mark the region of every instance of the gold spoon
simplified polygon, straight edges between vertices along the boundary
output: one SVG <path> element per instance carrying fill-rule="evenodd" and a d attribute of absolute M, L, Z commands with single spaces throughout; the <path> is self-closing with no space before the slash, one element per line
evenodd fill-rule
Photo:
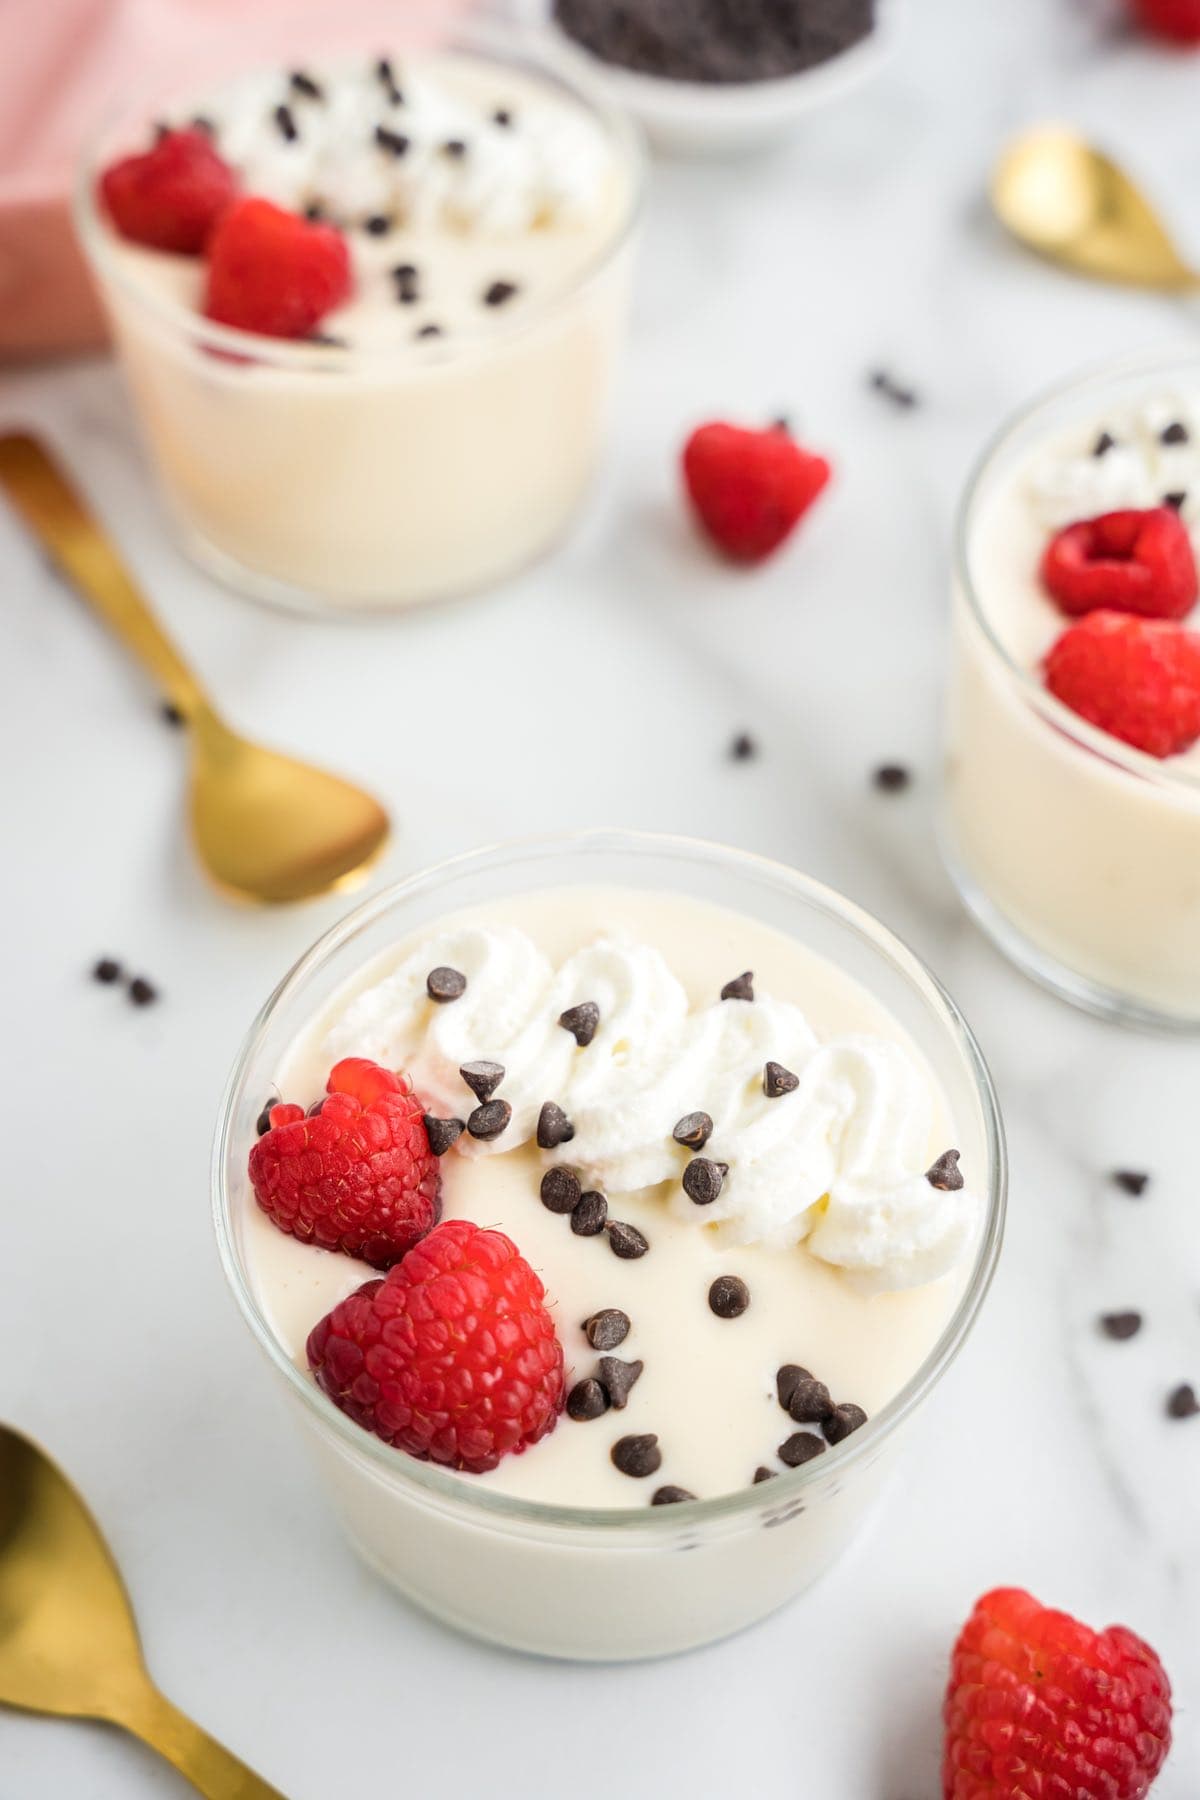
<path fill-rule="evenodd" d="M 1017 239 L 1041 255 L 1073 271 L 1097 279 L 1178 292 L 1200 289 L 1200 275 L 1182 259 L 1157 212 L 1122 168 L 1068 127 L 1038 126 L 1023 133 L 1006 148 L 993 171 L 990 196 L 998 218 Z"/>
<path fill-rule="evenodd" d="M 135 1620 L 118 1570 L 96 1524 L 77 1492 L 42 1450 L 10 1428 L 0 1425 L 0 1704 L 32 1712 L 105 1721 L 131 1732 L 169 1761 L 208 1800 L 284 1800 L 282 1796 L 165 1699 L 154 1686 L 144 1664 Z"/>
<path fill-rule="evenodd" d="M 295 902 L 353 884 L 380 853 L 388 836 L 388 817 L 373 798 L 339 778 L 241 739 L 218 717 L 198 682 L 152 614 L 110 541 L 47 450 L 27 434 L 0 436 L 0 485 L 57 565 L 155 679 L 192 730 L 191 805 L 192 834 L 201 861 L 218 886 L 242 898 L 266 902 Z"/>

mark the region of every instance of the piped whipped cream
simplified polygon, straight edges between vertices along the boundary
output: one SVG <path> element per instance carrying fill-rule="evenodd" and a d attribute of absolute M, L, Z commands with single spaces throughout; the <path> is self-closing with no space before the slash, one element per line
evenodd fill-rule
<path fill-rule="evenodd" d="M 1038 522 L 1050 531 L 1112 511 L 1176 505 L 1200 548 L 1200 396 L 1155 395 L 1136 407 L 1121 409 L 1098 421 L 1090 433 L 1058 441 L 1035 460 L 1028 481 L 1029 498 Z"/>
<path fill-rule="evenodd" d="M 934 1113 L 929 1084 L 908 1052 L 891 1040 L 860 1033 L 819 1042 L 799 1006 L 770 997 L 722 1000 L 695 1009 L 659 950 L 626 936 L 600 937 L 555 966 L 517 927 L 466 925 L 430 936 L 388 976 L 353 999 L 325 1040 L 331 1058 L 361 1054 L 408 1072 L 432 1113 L 462 1117 L 473 1103 L 459 1070 L 464 1062 L 489 1058 L 506 1070 L 496 1094 L 512 1107 L 511 1121 L 499 1137 L 485 1142 L 464 1133 L 451 1155 L 493 1156 L 531 1142 L 545 1102 L 560 1105 L 574 1129 L 571 1140 L 544 1153 L 546 1162 L 572 1165 L 587 1184 L 616 1196 L 670 1184 L 663 1200 L 679 1218 L 713 1227 L 731 1242 L 786 1250 L 800 1244 L 871 1292 L 917 1286 L 941 1277 L 965 1256 L 976 1237 L 982 1208 L 968 1187 L 944 1192 L 926 1180 Z M 715 1202 L 699 1208 L 679 1186 L 690 1155 L 671 1135 L 676 1122 L 692 1110 L 708 1113 L 714 1126 L 703 1154 L 729 1167 Z M 427 995 L 427 975 L 442 964 L 463 972 L 467 988 L 458 1000 L 438 1005 Z M 563 1011 L 592 1001 L 600 1013 L 595 1033 L 583 1046 L 558 1022 Z M 767 1097 L 763 1067 L 771 1060 L 798 1077 L 794 1090 Z"/>

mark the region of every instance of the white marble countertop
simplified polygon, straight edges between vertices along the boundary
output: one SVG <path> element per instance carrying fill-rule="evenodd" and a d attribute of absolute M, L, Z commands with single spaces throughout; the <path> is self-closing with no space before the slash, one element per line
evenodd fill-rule
<path fill-rule="evenodd" d="M 1 516 L 7 1060 L 0 1412 L 52 1446 L 88 1495 L 121 1558 L 162 1686 L 296 1800 L 365 1795 L 606 1797 L 739 1791 L 769 1800 L 933 1800 L 945 1656 L 961 1618 L 986 1586 L 1016 1582 L 1096 1623 L 1126 1621 L 1160 1649 L 1178 1690 L 1177 1744 L 1155 1800 L 1193 1800 L 1200 1788 L 1200 1422 L 1168 1423 L 1162 1401 L 1174 1383 L 1200 1379 L 1200 1277 L 1195 1124 L 1200 1048 L 1121 1033 L 1072 1012 L 1010 971 L 964 918 L 936 858 L 932 830 L 951 511 L 967 460 L 1008 408 L 1079 360 L 1200 329 L 1168 301 L 1086 288 L 1024 259 L 988 225 L 981 198 L 988 161 L 1005 130 L 1046 114 L 1079 118 L 1142 166 L 1200 255 L 1199 60 L 1171 59 L 1103 32 L 1086 0 L 922 1 L 892 69 L 781 154 L 760 162 L 656 170 L 637 314 L 612 453 L 590 514 L 562 554 L 490 600 L 353 628 L 290 622 L 221 592 L 183 563 L 169 539 L 113 368 L 102 362 L 30 372 L 5 382 L 0 420 L 41 425 L 70 459 L 234 721 L 371 782 L 402 823 L 380 882 L 483 839 L 600 821 L 689 832 L 749 846 L 801 866 L 875 910 L 927 957 L 965 1007 L 997 1075 L 1014 1153 L 1011 1229 L 995 1290 L 878 1520 L 840 1568 L 810 1596 L 740 1640 L 661 1665 L 591 1669 L 537 1663 L 470 1644 L 412 1613 L 371 1579 L 345 1549 L 221 1279 L 208 1222 L 207 1151 L 219 1090 L 247 1021 L 279 974 L 345 902 L 273 914 L 233 910 L 205 889 L 186 851 L 179 808 L 182 749 L 139 676 Z M 755 575 L 731 573 L 696 548 L 677 504 L 674 458 L 684 430 L 703 415 L 783 413 L 836 461 L 839 479 L 792 549 Z M 183 1791 L 148 1755 L 101 1729 L 0 1715 L 0 1792 L 6 1800 L 123 1800 Z M 166 998 L 142 1013 L 86 977 L 103 952 L 147 972 Z M 921 391 L 918 411 L 893 411 L 866 384 L 879 363 Z M 1131 1344 L 1101 1339 L 1096 1315 L 1131 1306 L 1148 1320 Z M 868 771 L 895 758 L 919 773 L 909 794 L 876 795 Z M 1152 1173 L 1144 1199 L 1124 1198 L 1106 1179 L 1115 1165 Z M 733 764 L 725 749 L 741 728 L 762 742 L 760 760 Z"/>

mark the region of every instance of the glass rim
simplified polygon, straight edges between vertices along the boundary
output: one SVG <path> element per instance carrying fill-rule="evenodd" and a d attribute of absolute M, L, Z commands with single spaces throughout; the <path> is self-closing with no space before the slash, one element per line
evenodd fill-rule
<path fill-rule="evenodd" d="M 1007 1152 L 995 1086 L 974 1034 L 940 981 L 906 943 L 864 909 L 807 875 L 756 853 L 686 836 L 600 827 L 494 842 L 442 860 L 374 893 L 322 934 L 294 963 L 262 1006 L 246 1035 L 223 1093 L 212 1153 L 212 1211 L 221 1265 L 239 1310 L 252 1335 L 318 1426 L 391 1483 L 416 1490 L 418 1500 L 447 1501 L 484 1519 L 547 1527 L 677 1534 L 680 1525 L 700 1525 L 762 1511 L 765 1497 L 756 1486 L 656 1509 L 641 1505 L 602 1508 L 543 1502 L 492 1490 L 427 1461 L 412 1458 L 353 1422 L 291 1360 L 255 1297 L 235 1245 L 232 1198 L 227 1180 L 234 1113 L 248 1069 L 278 1008 L 341 948 L 399 904 L 472 870 L 584 850 L 681 857 L 698 864 L 744 867 L 789 890 L 796 899 L 857 933 L 917 991 L 950 1037 L 968 1070 L 982 1117 L 988 1169 L 984 1219 L 970 1276 L 937 1341 L 902 1388 L 861 1427 L 820 1458 L 778 1475 L 771 1485 L 771 1506 L 786 1506 L 810 1487 L 869 1458 L 930 1393 L 962 1348 L 990 1287 L 1002 1243 L 1007 1197 Z"/>
<path fill-rule="evenodd" d="M 115 235 L 102 217 L 96 190 L 105 145 L 120 121 L 142 114 L 142 105 L 119 104 L 91 130 L 77 159 L 72 192 L 72 215 L 77 237 L 103 292 L 110 288 L 147 314 L 164 330 L 200 349 L 223 352 L 227 358 L 301 372 L 403 365 L 415 372 L 445 370 L 482 357 L 518 339 L 553 316 L 604 275 L 632 239 L 645 209 L 649 162 L 643 136 L 634 119 L 607 100 L 596 84 L 548 66 L 537 54 L 536 41 L 528 31 L 491 19 L 461 20 L 444 40 L 413 52 L 417 57 L 458 52 L 493 61 L 526 64 L 531 74 L 568 94 L 598 121 L 627 171 L 629 192 L 619 222 L 567 285 L 492 323 L 487 335 L 458 341 L 431 339 L 424 349 L 413 341 L 363 347 L 278 338 L 217 323 L 140 283 L 129 271 L 119 267 L 114 252 Z M 345 45 L 329 53 L 334 61 L 351 54 Z M 148 102 L 144 116 L 148 124 L 153 112 Z"/>
<path fill-rule="evenodd" d="M 1038 389 L 1020 408 L 1008 414 L 987 439 L 974 460 L 956 510 L 953 532 L 953 563 L 957 586 L 989 651 L 1026 700 L 1052 726 L 1104 760 L 1161 787 L 1173 787 L 1200 796 L 1200 772 L 1168 767 L 1171 760 L 1154 757 L 1096 727 L 1065 705 L 1011 655 L 987 615 L 973 574 L 969 541 L 972 518 L 983 487 L 995 463 L 1016 436 L 1057 403 L 1104 381 L 1154 375 L 1190 362 L 1200 371 L 1200 351 L 1181 342 L 1175 349 L 1145 348 L 1087 362 L 1070 374 Z"/>

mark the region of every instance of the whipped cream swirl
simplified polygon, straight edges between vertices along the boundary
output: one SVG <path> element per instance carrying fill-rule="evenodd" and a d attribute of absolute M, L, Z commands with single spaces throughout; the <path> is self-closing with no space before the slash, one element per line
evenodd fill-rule
<path fill-rule="evenodd" d="M 466 925 L 431 935 L 382 981 L 356 995 L 325 1041 L 331 1057 L 359 1054 L 407 1071 L 432 1112 L 461 1117 L 472 1102 L 459 1071 L 464 1062 L 485 1058 L 503 1064 L 506 1073 L 497 1091 L 512 1107 L 511 1123 L 498 1139 L 480 1143 L 464 1133 L 454 1151 L 471 1156 L 502 1154 L 534 1139 L 540 1107 L 549 1099 L 563 1107 L 575 1130 L 572 1140 L 544 1156 L 577 1169 L 585 1183 L 613 1195 L 671 1184 L 665 1201 L 679 1219 L 714 1226 L 732 1241 L 783 1250 L 800 1244 L 871 1292 L 917 1286 L 938 1278 L 966 1256 L 978 1231 L 982 1207 L 970 1190 L 935 1190 L 923 1173 L 933 1154 L 933 1103 L 927 1079 L 900 1043 L 858 1033 L 820 1043 L 799 1007 L 773 998 L 719 1001 L 696 1010 L 658 949 L 626 937 L 602 938 L 581 948 L 556 969 L 525 933 L 513 927 Z M 699 1209 L 678 1185 L 690 1156 L 671 1136 L 677 1120 L 696 1109 L 710 1114 L 714 1129 L 703 1154 L 730 1169 L 715 1203 Z M 427 997 L 426 975 L 440 964 L 460 969 L 468 981 L 462 998 L 440 1006 Z M 561 1013 L 588 1000 L 598 1007 L 600 1024 L 582 1048 L 558 1021 Z M 796 1090 L 768 1099 L 762 1079 L 766 1062 L 778 1062 L 798 1076 Z"/>

